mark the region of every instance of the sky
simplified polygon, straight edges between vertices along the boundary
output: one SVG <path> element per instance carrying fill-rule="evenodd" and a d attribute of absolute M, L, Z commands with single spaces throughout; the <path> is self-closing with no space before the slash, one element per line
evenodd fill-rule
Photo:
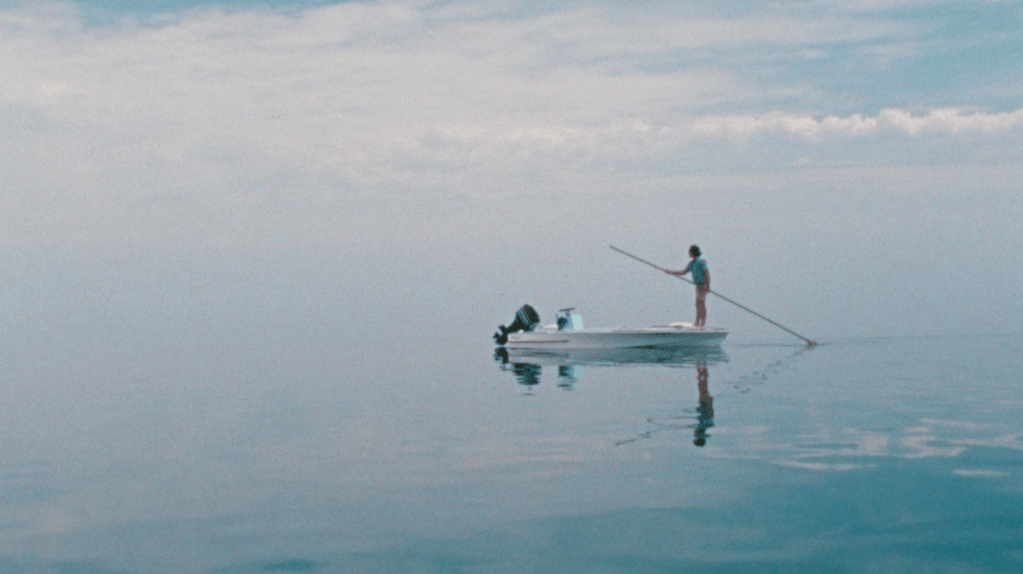
<path fill-rule="evenodd" d="M 1021 331 L 1023 130 L 1023 2 L 896 0 L 684 3 L 672 2 L 228 2 L 95 0 L 69 3 L 0 1 L 0 216 L 5 314 L 33 321 L 32 308 L 75 300 L 74 307 L 129 291 L 140 309 L 162 301 L 153 291 L 176 289 L 173 306 L 190 296 L 230 298 L 233 288 L 292 292 L 292 301 L 348 288 L 366 302 L 383 286 L 415 281 L 426 303 L 446 309 L 480 289 L 506 295 L 485 311 L 503 319 L 525 299 L 553 307 L 573 291 L 588 293 L 597 321 L 653 320 L 674 287 L 622 283 L 637 272 L 605 248 L 610 243 L 680 267 L 689 242 L 703 244 L 720 290 L 822 333 L 850 335 Z M 295 287 L 299 275 L 317 288 Z"/>

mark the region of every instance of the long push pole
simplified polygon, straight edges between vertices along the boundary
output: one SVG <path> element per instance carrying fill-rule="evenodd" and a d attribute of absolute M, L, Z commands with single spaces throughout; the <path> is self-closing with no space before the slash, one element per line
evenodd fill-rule
<path fill-rule="evenodd" d="M 813 346 L 817 344 L 816 341 L 809 339 L 750 309 L 714 291 L 707 291 L 710 293 L 772 324 L 801 339 L 807 342 L 808 345 Z M 617 248 L 613 246 L 609 246 L 611 249 L 659 270 L 667 272 L 667 270 L 657 265 Z M 675 277 L 693 285 L 693 282 L 680 276 L 674 275 Z"/>

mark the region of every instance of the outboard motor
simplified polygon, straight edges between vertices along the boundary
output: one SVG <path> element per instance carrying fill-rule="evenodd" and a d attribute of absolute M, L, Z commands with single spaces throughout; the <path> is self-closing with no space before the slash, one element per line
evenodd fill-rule
<path fill-rule="evenodd" d="M 509 334 L 520 331 L 532 331 L 535 326 L 540 323 L 540 316 L 534 308 L 527 304 L 519 309 L 516 314 L 515 320 L 507 327 L 500 325 L 497 332 L 492 336 L 498 345 L 502 345 L 506 344 Z"/>

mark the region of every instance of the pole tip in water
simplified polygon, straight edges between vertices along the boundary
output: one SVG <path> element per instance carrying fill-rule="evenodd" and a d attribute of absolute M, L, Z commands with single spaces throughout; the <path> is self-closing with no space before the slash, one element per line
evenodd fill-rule
<path fill-rule="evenodd" d="M 817 342 L 814 340 L 807 340 L 808 344 L 808 345 L 812 347 L 817 345 Z"/>

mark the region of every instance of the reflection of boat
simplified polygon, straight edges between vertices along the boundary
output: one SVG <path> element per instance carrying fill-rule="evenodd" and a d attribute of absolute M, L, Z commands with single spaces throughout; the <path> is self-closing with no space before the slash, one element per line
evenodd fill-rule
<path fill-rule="evenodd" d="M 572 313 L 572 309 L 563 309 L 558 313 L 557 324 L 533 331 L 533 327 L 540 318 L 530 309 L 536 320 L 520 320 L 509 328 L 501 327 L 495 338 L 499 344 L 505 344 L 509 349 L 562 350 L 647 348 L 664 347 L 672 348 L 717 345 L 728 335 L 726 329 L 697 327 L 687 323 L 672 323 L 667 325 L 641 328 L 593 329 L 584 329 L 581 317 Z M 517 318 L 521 319 L 524 310 L 520 310 Z"/>
<path fill-rule="evenodd" d="M 694 367 L 705 372 L 707 366 L 729 361 L 726 353 L 717 345 L 613 349 L 585 349 L 553 351 L 549 350 L 519 349 L 500 347 L 495 350 L 494 358 L 500 365 L 501 370 L 512 372 L 521 385 L 532 386 L 539 384 L 544 366 L 557 368 L 559 387 L 568 389 L 583 376 L 583 367 L 601 367 L 657 365 L 667 367 Z"/>

